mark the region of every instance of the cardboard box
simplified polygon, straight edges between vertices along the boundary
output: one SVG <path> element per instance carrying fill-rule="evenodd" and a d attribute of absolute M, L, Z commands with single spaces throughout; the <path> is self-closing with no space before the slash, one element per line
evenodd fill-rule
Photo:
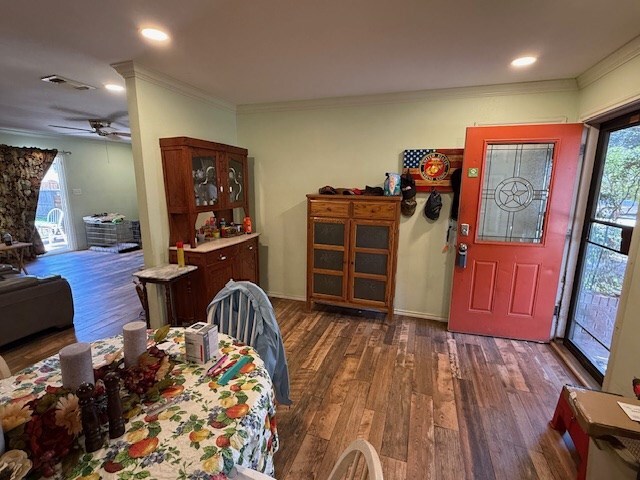
<path fill-rule="evenodd" d="M 218 351 L 218 333 L 217 326 L 203 322 L 199 322 L 190 326 L 185 329 L 185 342 L 186 360 L 193 363 L 204 364 L 212 360 L 216 360 Z"/>
<path fill-rule="evenodd" d="M 608 435 L 640 439 L 640 423 L 631 420 L 618 404 L 620 402 L 640 406 L 640 401 L 634 398 L 620 396 L 613 394 L 574 387 L 565 386 L 562 393 L 575 413 L 576 419 L 582 430 L 590 436 L 596 438 Z"/>

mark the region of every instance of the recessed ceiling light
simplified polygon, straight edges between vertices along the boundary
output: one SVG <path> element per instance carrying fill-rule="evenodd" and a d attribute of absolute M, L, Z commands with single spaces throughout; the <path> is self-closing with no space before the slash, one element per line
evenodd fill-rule
<path fill-rule="evenodd" d="M 107 90 L 115 92 L 121 92 L 125 90 L 125 89 L 123 86 L 115 84 L 106 84 L 105 87 Z"/>
<path fill-rule="evenodd" d="M 140 34 L 149 39 L 156 41 L 165 41 L 169 39 L 168 34 L 160 30 L 153 28 L 145 28 L 140 31 Z"/>
<path fill-rule="evenodd" d="M 531 56 L 523 56 L 525 57 L 521 57 L 517 58 L 511 62 L 511 65 L 514 66 L 519 67 L 528 66 L 536 62 L 538 58 Z"/>

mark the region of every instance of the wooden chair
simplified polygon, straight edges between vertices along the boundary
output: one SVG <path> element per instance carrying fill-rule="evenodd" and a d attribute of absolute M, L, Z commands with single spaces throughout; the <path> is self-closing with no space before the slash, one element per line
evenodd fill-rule
<path fill-rule="evenodd" d="M 360 480 L 383 480 L 383 476 L 382 469 L 378 454 L 373 446 L 367 441 L 363 439 L 355 439 L 346 449 L 341 455 L 329 476 L 328 480 L 338 480 L 343 479 L 352 480 L 357 477 Z M 359 473 L 358 477 L 355 476 Z"/>
<path fill-rule="evenodd" d="M 0 380 L 8 378 L 12 376 L 11 372 L 6 362 L 2 356 L 0 356 Z"/>
<path fill-rule="evenodd" d="M 237 291 L 219 302 L 215 308 L 211 308 L 208 313 L 208 323 L 213 323 L 218 325 L 219 332 L 227 334 L 248 345 L 255 346 L 257 330 L 256 312 L 249 297 L 241 292 Z"/>

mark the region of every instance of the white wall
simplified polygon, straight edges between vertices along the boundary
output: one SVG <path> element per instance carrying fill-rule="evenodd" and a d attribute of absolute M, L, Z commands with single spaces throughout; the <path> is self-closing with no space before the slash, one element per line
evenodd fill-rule
<path fill-rule="evenodd" d="M 95 139 L 84 139 L 67 136 L 39 136 L 10 133 L 0 131 L 0 143 L 19 147 L 23 146 L 70 151 L 65 161 L 67 183 L 69 194 L 69 203 L 79 249 L 87 248 L 83 216 L 106 212 L 117 212 L 125 215 L 127 219 L 138 220 L 138 211 L 131 144 Z M 81 195 L 74 195 L 70 192 L 74 189 L 81 189 Z"/>
<path fill-rule="evenodd" d="M 261 281 L 270 294 L 301 299 L 305 297 L 306 274 L 306 193 L 316 193 L 324 184 L 339 187 L 359 187 L 381 185 L 385 172 L 401 171 L 402 151 L 409 148 L 463 148 L 466 127 L 481 124 L 562 121 L 575 121 L 577 117 L 577 90 L 573 84 L 565 82 L 541 82 L 532 84 L 437 91 L 414 96 L 400 95 L 351 100 L 352 105 L 341 105 L 341 100 L 296 103 L 276 105 L 238 107 L 238 141 L 255 159 L 255 198 L 261 247 Z M 418 209 L 412 218 L 403 218 L 401 224 L 395 306 L 397 311 L 439 319 L 447 319 L 453 255 L 443 252 L 450 208 L 451 194 L 443 195 L 443 209 L 438 222 L 428 221 L 422 212 L 428 194 L 418 194 Z"/>
<path fill-rule="evenodd" d="M 154 72 L 145 71 L 129 62 L 114 66 L 126 80 L 134 162 L 145 263 L 147 267 L 168 263 L 169 231 L 159 138 L 185 136 L 231 144 L 236 144 L 236 116 L 234 108 L 218 103 L 189 87 L 176 88 L 177 82 L 163 78 Z M 150 316 L 153 325 L 159 326 L 165 323 L 164 301 L 159 290 L 150 285 Z"/>

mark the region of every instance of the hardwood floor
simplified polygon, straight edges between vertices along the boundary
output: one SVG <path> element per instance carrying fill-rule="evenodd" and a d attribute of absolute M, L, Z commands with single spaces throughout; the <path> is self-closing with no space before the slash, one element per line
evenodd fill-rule
<path fill-rule="evenodd" d="M 278 408 L 281 447 L 276 457 L 276 473 L 279 480 L 325 479 L 343 449 L 356 437 L 366 437 L 379 452 L 386 480 L 403 479 L 571 479 L 576 477 L 575 462 L 561 436 L 548 426 L 563 383 L 579 384 L 547 345 L 450 333 L 442 323 L 396 315 L 391 323 L 376 314 L 353 315 L 354 311 L 322 309 L 307 313 L 302 302 L 274 299 L 274 304 L 285 343 L 291 379 L 293 406 Z"/>
<path fill-rule="evenodd" d="M 293 406 L 277 408 L 280 449 L 275 459 L 278 480 L 326 479 L 339 454 L 353 438 L 366 437 L 379 452 L 386 480 L 405 479 L 435 480 L 458 479 L 571 479 L 576 477 L 575 461 L 560 435 L 548 427 L 562 383 L 580 384 L 547 345 L 449 333 L 443 323 L 399 316 L 387 322 L 383 315 L 319 307 L 307 313 L 303 302 L 273 299 L 288 358 Z M 63 346 L 77 340 L 91 340 L 120 333 L 123 324 L 137 318 L 141 309 L 130 275 L 142 265 L 142 253 L 114 254 L 78 252 L 39 259 L 27 266 L 31 274 L 60 273 L 71 281 L 76 309 L 76 329 L 46 334 L 1 352 L 14 372 L 57 352 Z"/>
<path fill-rule="evenodd" d="M 29 274 L 41 276 L 45 275 L 58 274 L 67 279 L 71 286 L 74 302 L 74 327 L 62 331 L 50 330 L 3 348 L 0 353 L 4 357 L 12 371 L 17 371 L 58 352 L 62 347 L 77 341 L 91 341 L 121 333 L 124 324 L 138 319 L 142 308 L 134 287 L 132 274 L 143 266 L 142 250 L 117 254 L 87 250 L 40 257 L 26 265 Z"/>

